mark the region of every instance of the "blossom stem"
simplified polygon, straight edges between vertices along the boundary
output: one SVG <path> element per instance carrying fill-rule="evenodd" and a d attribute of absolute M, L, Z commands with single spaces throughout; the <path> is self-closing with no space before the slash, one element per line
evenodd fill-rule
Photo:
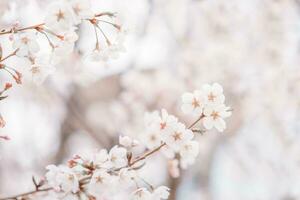
<path fill-rule="evenodd" d="M 132 161 L 132 162 L 125 166 L 114 170 L 114 171 L 118 171 L 124 168 L 133 166 L 135 164 L 140 161 L 145 159 L 151 155 L 159 151 L 162 147 L 166 146 L 166 143 L 162 143 L 161 145 L 152 150 L 150 150 L 146 152 L 141 156 L 139 156 Z M 29 195 L 35 194 L 41 192 L 45 192 L 50 191 L 55 189 L 51 187 L 49 187 L 42 189 L 38 189 L 28 192 L 23 193 L 16 195 L 10 197 L 0 198 L 0 200 L 11 200 L 15 199 L 15 200 L 21 197 L 25 197 Z M 89 183 L 85 181 L 92 179 L 91 178 L 91 176 L 88 176 L 83 178 L 79 181 L 82 185 Z M 189 129 L 193 128 L 204 116 L 202 114 L 196 121 L 191 124 L 188 128 Z"/>
<path fill-rule="evenodd" d="M 166 143 L 162 143 L 161 145 L 154 149 L 147 152 L 143 155 L 140 157 L 139 157 L 129 164 L 129 166 L 133 166 L 136 163 L 142 160 L 143 160 L 149 156 L 160 150 L 162 147 L 166 146 Z M 205 115 L 201 115 L 196 121 L 191 124 L 188 128 L 189 129 L 193 128 L 204 116 Z"/>
<path fill-rule="evenodd" d="M 44 23 L 38 23 L 40 24 L 33 25 L 26 27 L 17 29 L 13 28 L 9 30 L 6 31 L 6 30 L 1 31 L 0 34 L 1 35 L 9 34 L 27 30 L 37 30 L 41 28 L 46 24 Z M 101 12 L 103 13 L 96 14 L 95 17 L 105 16 L 114 17 L 115 15 L 114 13 L 108 12 Z"/>
<path fill-rule="evenodd" d="M 54 189 L 50 187 L 49 187 L 42 189 L 34 190 L 27 192 L 19 194 L 14 196 L 2 198 L 0 198 L 0 200 L 10 200 L 14 199 L 15 200 L 19 198 L 19 197 L 23 197 L 34 194 L 41 192 L 44 192 L 49 191 Z"/>
<path fill-rule="evenodd" d="M 19 49 L 17 49 L 5 57 L 0 60 L 0 62 L 2 62 L 15 55 L 16 55 L 16 54 Z"/>

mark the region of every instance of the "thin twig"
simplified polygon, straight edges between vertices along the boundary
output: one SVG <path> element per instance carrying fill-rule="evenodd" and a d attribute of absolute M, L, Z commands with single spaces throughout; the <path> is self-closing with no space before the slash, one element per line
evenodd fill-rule
<path fill-rule="evenodd" d="M 123 167 L 116 169 L 112 170 L 114 171 L 118 171 L 124 168 L 130 167 L 137 163 L 138 162 L 145 159 L 151 155 L 158 151 L 163 147 L 166 146 L 166 143 L 162 143 L 160 146 L 152 150 L 150 150 L 146 152 L 141 156 L 139 156 L 133 161 L 127 165 Z M 47 187 L 49 188 L 40 189 L 27 192 L 16 195 L 10 197 L 0 198 L 0 200 L 6 200 L 17 199 L 21 197 L 26 197 L 26 196 L 42 192 L 50 191 L 54 189 L 51 187 Z M 88 176 L 83 178 L 79 181 L 83 186 L 89 182 L 85 182 L 85 181 L 90 179 L 91 177 L 92 176 Z M 190 129 L 196 125 L 204 116 L 203 115 L 200 117 L 187 128 Z"/>
<path fill-rule="evenodd" d="M 45 23 L 38 23 L 40 24 L 32 25 L 30 26 L 17 29 L 13 28 L 9 30 L 0 32 L 0 35 L 10 34 L 12 33 L 16 33 L 21 31 L 30 30 L 36 30 L 41 28 L 43 28 L 41 27 L 45 25 Z M 99 17 L 104 16 L 114 17 L 115 15 L 115 13 L 107 12 L 101 12 L 103 13 L 96 14 L 95 17 Z"/>

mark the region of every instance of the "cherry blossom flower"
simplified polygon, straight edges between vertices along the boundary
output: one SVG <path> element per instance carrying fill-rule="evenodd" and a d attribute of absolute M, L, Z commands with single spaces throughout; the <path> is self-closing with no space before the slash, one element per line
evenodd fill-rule
<path fill-rule="evenodd" d="M 36 40 L 36 35 L 32 32 L 24 32 L 22 33 L 16 34 L 17 36 L 18 37 L 14 37 L 13 44 L 12 44 L 14 49 L 18 49 L 17 53 L 15 54 L 18 56 L 26 56 L 37 52 L 41 49 L 40 48 Z"/>
<path fill-rule="evenodd" d="M 108 153 L 106 149 L 103 149 L 101 150 L 95 154 L 95 157 L 93 161 L 96 165 L 100 166 L 107 162 L 109 158 Z"/>
<path fill-rule="evenodd" d="M 118 59 L 121 53 L 127 52 L 126 51 L 126 49 L 124 45 L 125 40 L 125 36 L 126 32 L 124 31 L 119 31 L 119 32 L 116 39 L 115 38 L 115 42 L 114 42 L 108 46 L 108 51 L 110 55 L 111 58 L 114 59 Z"/>
<path fill-rule="evenodd" d="M 53 31 L 60 34 L 64 33 L 72 29 L 75 24 L 73 11 L 71 7 L 66 3 L 61 1 L 62 2 L 55 2 L 51 5 L 48 8 L 47 13 L 45 19 L 45 25 Z"/>
<path fill-rule="evenodd" d="M 225 97 L 223 93 L 223 89 L 221 85 L 217 83 L 213 83 L 212 85 L 207 84 L 203 85 L 202 89 L 203 93 L 204 94 L 208 104 L 223 104 L 225 100 Z"/>
<path fill-rule="evenodd" d="M 203 112 L 205 117 L 203 119 L 203 124 L 206 129 L 212 129 L 214 126 L 218 131 L 223 132 L 226 127 L 226 122 L 225 124 L 224 118 L 230 117 L 231 113 L 229 110 L 229 107 L 227 107 L 223 104 L 219 104 L 221 105 L 215 105 L 207 106 L 204 108 L 204 112 Z"/>
<path fill-rule="evenodd" d="M 155 126 L 162 134 L 162 136 L 165 135 L 172 130 L 175 125 L 176 127 L 178 120 L 175 116 L 171 115 L 169 115 L 167 111 L 164 109 L 162 109 L 160 114 L 159 116 L 158 112 L 155 112 L 151 114 L 146 114 L 145 117 L 145 122 L 146 126 Z"/>
<path fill-rule="evenodd" d="M 119 180 L 119 182 L 123 185 L 125 185 L 125 187 L 129 187 L 133 182 L 136 178 L 137 180 L 137 172 L 135 170 L 131 170 L 127 168 L 122 168 L 124 169 L 121 169 L 118 176 Z"/>
<path fill-rule="evenodd" d="M 144 180 L 138 170 L 144 167 L 147 163 L 147 157 L 155 153 L 161 152 L 168 160 L 168 169 L 172 177 L 178 177 L 180 174 L 179 167 L 185 169 L 189 166 L 194 163 L 199 152 L 199 143 L 194 140 L 193 126 L 197 123 L 202 123 L 206 129 L 210 129 L 214 127 L 221 131 L 226 128 L 224 118 L 229 117 L 231 113 L 224 104 L 219 104 L 215 103 L 203 103 L 201 112 L 196 111 L 198 116 L 194 122 L 188 128 L 175 117 L 163 109 L 159 112 L 146 113 L 144 118 L 145 130 L 140 137 L 143 144 L 149 149 L 136 156 L 133 147 L 137 146 L 139 142 L 128 136 L 119 136 L 119 143 L 122 147 L 115 145 L 110 150 L 104 149 L 90 151 L 76 155 L 65 165 L 58 166 L 52 165 L 47 166 L 46 183 L 51 189 L 55 191 L 58 199 L 74 199 L 75 193 L 79 195 L 83 194 L 90 199 L 107 199 L 107 197 L 113 197 L 116 192 L 123 191 L 131 195 L 131 199 L 136 200 L 157 200 L 168 199 L 171 190 L 165 186 L 160 186 L 155 188 Z M 187 94 L 184 103 L 191 104 L 194 95 L 200 100 L 200 90 L 191 94 Z M 129 193 L 127 191 L 135 186 L 138 188 L 134 191 Z M 34 59 L 35 65 L 39 59 Z M 63 198 L 58 196 L 63 194 Z"/>
<path fill-rule="evenodd" d="M 73 159 L 71 160 L 73 160 L 77 163 L 88 165 L 94 165 L 94 166 L 99 168 L 103 167 L 107 167 L 109 158 L 108 153 L 106 149 L 103 149 L 99 150 L 95 150 L 91 152 L 87 152 L 84 154 L 79 155 L 75 155 Z"/>
<path fill-rule="evenodd" d="M 49 171 L 46 174 L 46 178 L 50 186 L 56 189 L 57 190 L 62 191 L 66 193 L 72 192 L 75 193 L 79 190 L 79 181 L 75 174 L 72 172 L 70 168 L 64 166 L 60 166 L 58 167 L 54 165 L 50 165 L 45 168 Z"/>
<path fill-rule="evenodd" d="M 39 84 L 43 83 L 46 78 L 50 75 L 54 73 L 56 69 L 53 65 L 50 64 L 50 60 L 49 57 L 43 56 L 39 56 L 33 59 L 33 63 L 30 67 L 28 71 L 28 73 L 34 83 Z"/>
<path fill-rule="evenodd" d="M 90 2 L 89 2 L 85 0 L 71 0 L 69 1 L 71 6 L 72 7 L 75 18 L 75 23 L 78 24 L 80 23 L 82 19 L 94 18 L 93 17 L 94 15 L 92 11 L 90 6 Z"/>
<path fill-rule="evenodd" d="M 98 62 L 100 61 L 107 62 L 109 58 L 109 53 L 111 53 L 107 50 L 109 49 L 100 49 L 98 48 L 94 50 L 89 56 L 89 59 L 90 57 L 91 61 Z"/>
<path fill-rule="evenodd" d="M 151 200 L 152 194 L 146 189 L 148 188 L 140 188 L 138 189 L 132 193 L 132 200 Z"/>
<path fill-rule="evenodd" d="M 73 51 L 75 42 L 78 40 L 78 35 L 73 31 L 69 31 L 65 33 L 64 33 L 62 37 L 62 39 L 59 39 L 57 44 L 54 46 L 54 50 L 53 52 L 56 58 L 62 58 L 62 55 L 68 55 L 72 53 Z"/>
<path fill-rule="evenodd" d="M 111 178 L 110 174 L 107 173 L 106 170 L 105 170 L 99 169 L 101 170 L 96 170 L 93 174 L 93 175 L 88 185 L 88 190 L 89 194 L 97 196 L 101 195 L 101 192 L 103 195 L 104 191 L 103 190 L 107 188 L 111 182 Z"/>
<path fill-rule="evenodd" d="M 179 151 L 179 150 L 183 144 L 184 144 L 192 139 L 194 135 L 192 131 L 188 129 L 186 129 L 185 125 L 182 123 L 177 123 L 176 126 L 174 126 L 172 131 L 164 137 L 164 140 L 168 146 L 169 146 L 175 151 Z"/>
<path fill-rule="evenodd" d="M 184 169 L 186 169 L 188 166 L 193 164 L 194 163 L 197 156 L 199 152 L 199 143 L 195 141 L 187 141 L 181 148 L 179 152 L 180 152 L 181 159 L 180 160 L 180 166 Z"/>
<path fill-rule="evenodd" d="M 160 130 L 155 126 L 149 126 L 151 127 L 147 127 L 145 131 L 141 136 L 141 139 L 145 145 L 148 149 L 152 149 L 158 147 L 160 144 L 161 146 L 162 140 Z"/>
<path fill-rule="evenodd" d="M 183 103 L 181 107 L 183 113 L 188 114 L 192 114 L 197 116 L 201 116 L 202 112 L 203 112 L 203 108 L 206 103 L 206 99 L 202 92 L 203 91 L 197 90 L 192 93 L 184 93 L 182 96 L 182 101 Z"/>
<path fill-rule="evenodd" d="M 174 159 L 176 154 L 175 153 L 174 151 L 170 146 L 167 145 L 163 146 L 160 150 L 160 151 L 166 158 L 170 159 Z"/>
<path fill-rule="evenodd" d="M 131 138 L 128 136 L 119 136 L 119 144 L 125 147 L 129 148 L 136 147 L 139 143 L 139 141 L 137 140 L 135 140 Z"/>
<path fill-rule="evenodd" d="M 117 145 L 115 146 L 110 150 L 109 154 L 109 158 L 110 162 L 112 165 L 112 166 L 117 168 L 125 166 L 127 163 L 127 150 L 125 148 L 119 147 Z"/>
<path fill-rule="evenodd" d="M 168 187 L 164 186 L 160 186 L 154 190 L 153 195 L 154 199 L 157 200 L 164 199 L 168 199 L 170 192 L 169 194 L 170 189 Z"/>
<path fill-rule="evenodd" d="M 101 62 L 106 62 L 110 59 L 115 59 L 119 58 L 120 54 L 120 53 L 124 53 L 126 50 L 125 46 L 124 45 L 125 37 L 123 33 L 124 33 L 124 31 L 120 31 L 117 36 L 117 37 L 113 43 L 108 42 L 110 43 L 107 46 L 103 46 L 99 47 L 99 45 L 96 45 L 96 47 L 93 51 L 92 53 L 91 53 L 87 56 L 91 61 L 96 62 L 103 61 Z"/>

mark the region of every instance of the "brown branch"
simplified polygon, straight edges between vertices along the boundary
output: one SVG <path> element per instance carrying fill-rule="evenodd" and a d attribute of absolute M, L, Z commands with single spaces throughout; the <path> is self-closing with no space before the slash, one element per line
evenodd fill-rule
<path fill-rule="evenodd" d="M 38 23 L 40 24 L 32 25 L 30 26 L 17 29 L 16 28 L 12 28 L 9 30 L 2 30 L 0 33 L 0 35 L 10 34 L 12 33 L 16 33 L 21 31 L 30 30 L 38 30 L 42 29 L 42 27 L 46 24 L 44 23 Z M 95 14 L 95 17 L 99 17 L 104 16 L 114 17 L 115 15 L 115 13 L 107 12 L 101 12 L 103 13 Z"/>
<path fill-rule="evenodd" d="M 50 187 L 42 189 L 34 190 L 27 192 L 16 195 L 10 197 L 0 198 L 0 200 L 8 200 L 15 199 L 15 200 L 21 197 L 24 197 L 29 195 L 36 194 L 42 192 L 44 192 L 49 191 L 54 189 Z"/>
<path fill-rule="evenodd" d="M 158 152 L 162 147 L 166 146 L 166 143 L 162 143 L 160 146 L 152 150 L 150 150 L 146 152 L 141 156 L 136 157 L 132 162 L 127 164 L 126 166 L 122 167 L 112 170 L 112 172 L 115 172 L 120 170 L 124 168 L 130 167 L 137 163 L 138 162 L 145 159 L 156 152 Z M 15 199 L 15 200 L 21 197 L 26 197 L 26 196 L 42 192 L 50 191 L 54 189 L 52 187 L 48 187 L 48 188 L 41 189 L 37 188 L 35 190 L 23 193 L 16 195 L 10 197 L 0 198 L 0 200 L 8 200 Z M 83 178 L 78 182 L 80 182 L 82 186 L 83 185 L 87 184 L 89 182 L 83 182 L 90 179 L 91 177 L 92 176 L 88 176 Z M 187 128 L 190 129 L 196 125 L 204 116 L 202 115 L 194 122 Z"/>
<path fill-rule="evenodd" d="M 5 57 L 0 60 L 0 62 L 2 62 L 11 57 L 15 55 L 16 55 L 16 54 L 19 49 L 14 50 L 12 53 L 11 53 Z"/>

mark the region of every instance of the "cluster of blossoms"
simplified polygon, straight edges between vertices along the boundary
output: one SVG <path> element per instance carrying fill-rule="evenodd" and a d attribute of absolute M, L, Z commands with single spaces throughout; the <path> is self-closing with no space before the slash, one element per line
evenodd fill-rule
<path fill-rule="evenodd" d="M 225 97 L 223 93 L 223 87 L 217 83 L 211 84 L 213 85 L 205 84 L 202 88 L 202 90 L 196 90 L 192 93 L 185 93 L 182 97 L 183 104 L 182 107 L 182 111 L 187 114 L 191 114 L 195 116 L 203 116 L 203 126 L 208 130 L 214 127 L 221 132 L 226 128 L 226 125 L 224 119 L 231 115 L 230 108 L 225 105 Z"/>
<path fill-rule="evenodd" d="M 36 190 L 31 193 L 53 190 L 56 197 L 63 199 L 73 199 L 77 197 L 90 200 L 97 199 L 109 199 L 117 193 L 127 194 L 131 200 L 153 200 L 168 199 L 170 189 L 165 186 L 161 186 L 155 187 L 144 179 L 139 171 L 147 164 L 147 158 L 156 153 L 162 153 L 170 162 L 173 167 L 171 176 L 178 177 L 180 168 L 185 169 L 190 165 L 194 163 L 199 151 L 199 145 L 195 138 L 195 134 L 200 131 L 194 128 L 198 123 L 203 122 L 204 128 L 211 129 L 214 125 L 217 129 L 221 129 L 219 123 L 224 125 L 220 131 L 224 130 L 225 126 L 223 118 L 227 117 L 231 114 L 228 107 L 223 105 L 225 97 L 222 93 L 222 87 L 216 83 L 212 85 L 205 85 L 201 91 L 197 91 L 193 94 L 188 93 L 183 95 L 183 103 L 182 107 L 184 112 L 191 111 L 196 116 L 196 120 L 188 127 L 182 123 L 174 116 L 170 114 L 165 110 L 145 114 L 145 132 L 141 134 L 140 140 L 133 139 L 128 136 L 119 136 L 119 144 L 113 147 L 109 150 L 103 149 L 83 154 L 77 154 L 65 165 L 56 166 L 52 165 L 47 166 L 46 181 L 41 184 L 36 184 Z M 136 148 L 143 148 L 146 150 L 142 154 L 136 153 Z M 224 110 L 218 109 L 222 106 L 225 106 Z M 193 106 L 191 110 L 189 104 Z M 193 96 L 190 102 L 191 94 Z M 48 188 L 44 188 L 47 184 Z"/>
<path fill-rule="evenodd" d="M 110 58 L 117 58 L 120 52 L 124 51 L 124 47 L 122 43 L 124 40 L 122 33 L 124 32 L 121 26 L 111 21 L 116 15 L 110 12 L 94 13 L 88 1 L 84 0 L 62 0 L 60 1 L 54 1 L 46 10 L 44 23 L 42 23 L 22 28 L 18 22 L 14 23 L 10 29 L 0 31 L 0 35 L 8 35 L 11 42 L 11 47 L 4 48 L 3 45 L 0 45 L 0 71 L 6 72 L 17 84 L 22 84 L 23 76 L 28 77 L 34 82 L 38 84 L 42 83 L 50 74 L 54 73 L 57 66 L 60 63 L 74 51 L 75 42 L 79 39 L 78 31 L 79 27 L 82 23 L 87 23 L 91 25 L 94 30 L 95 38 L 95 44 L 85 57 L 89 58 L 93 61 L 106 61 Z M 28 65 L 21 70 L 14 67 L 6 61 L 13 57 L 17 57 L 24 61 L 24 65 Z M 116 33 L 115 39 L 111 39 L 104 31 L 103 26 L 111 26 Z M 11 52 L 4 56 L 4 50 L 12 49 Z M 4 98 L 1 96 L 3 92 L 0 92 L 0 100 Z M 47 47 L 42 46 L 46 42 Z M 5 90 L 8 89 L 6 84 Z"/>
<path fill-rule="evenodd" d="M 120 33 L 121 31 L 121 26 L 107 20 L 116 16 L 112 13 L 106 12 L 96 14 L 92 12 L 91 8 L 88 2 L 84 0 L 65 0 L 61 1 L 55 2 L 45 9 L 47 10 L 44 23 L 39 24 L 23 28 L 16 22 L 10 30 L 3 30 L 0 34 L 10 34 L 9 38 L 12 42 L 12 47 L 14 51 L 8 57 L 17 56 L 27 59 L 30 63 L 29 69 L 27 70 L 37 82 L 42 82 L 48 74 L 53 72 L 56 64 L 69 54 L 73 52 L 75 43 L 80 38 L 77 34 L 78 27 L 84 22 L 90 23 L 95 31 L 96 41 L 93 51 L 93 53 L 88 53 L 93 58 L 97 57 L 97 60 L 106 60 L 111 57 L 115 58 L 124 48 L 122 43 L 124 39 L 123 39 L 122 35 L 118 35 L 115 41 L 111 41 L 104 31 L 101 25 L 106 24 L 110 25 Z M 5 58 L 1 60 L 1 69 L 4 69 L 14 76 L 13 77 L 17 83 L 21 83 L 22 75 L 12 68 L 3 63 L 2 62 L 8 58 Z M 39 36 L 44 37 L 48 43 L 51 50 L 47 55 L 41 49 L 38 40 Z M 99 32 L 102 35 L 106 44 L 100 44 Z"/>

